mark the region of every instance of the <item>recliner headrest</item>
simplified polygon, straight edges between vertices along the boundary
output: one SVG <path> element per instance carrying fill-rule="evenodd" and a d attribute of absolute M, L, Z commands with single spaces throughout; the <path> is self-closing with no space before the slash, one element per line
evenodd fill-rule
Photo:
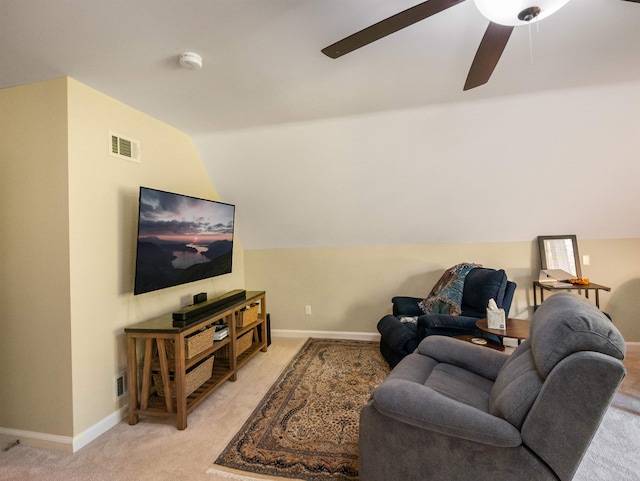
<path fill-rule="evenodd" d="M 530 336 L 533 356 L 538 371 L 545 379 L 559 361 L 576 352 L 583 351 L 595 351 L 614 357 L 620 360 L 624 359 L 626 349 L 623 337 L 611 321 L 597 308 L 583 297 L 568 293 L 558 293 L 545 300 L 534 314 L 531 326 Z"/>
<path fill-rule="evenodd" d="M 486 309 L 490 298 L 493 298 L 501 307 L 507 284 L 507 275 L 503 269 L 496 270 L 488 268 L 478 268 L 470 270 L 465 279 L 461 308 L 463 316 L 477 317 L 481 318 L 486 316 Z"/>

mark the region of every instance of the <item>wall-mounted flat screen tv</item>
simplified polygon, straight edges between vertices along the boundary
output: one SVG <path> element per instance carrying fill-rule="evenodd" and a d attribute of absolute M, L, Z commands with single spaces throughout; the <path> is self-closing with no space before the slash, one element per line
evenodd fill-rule
<path fill-rule="evenodd" d="M 140 294 L 225 274 L 231 273 L 232 267 L 235 205 L 228 204 L 149 188 L 141 187 L 139 198 L 138 233 L 134 294 Z"/>

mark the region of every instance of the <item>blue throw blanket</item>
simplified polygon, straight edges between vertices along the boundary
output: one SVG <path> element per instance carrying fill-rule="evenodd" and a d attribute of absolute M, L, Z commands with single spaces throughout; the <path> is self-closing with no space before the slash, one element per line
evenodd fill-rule
<path fill-rule="evenodd" d="M 464 282 L 467 274 L 473 269 L 482 265 L 468 263 L 461 263 L 447 270 L 433 288 L 427 297 L 419 303 L 420 308 L 427 314 L 438 314 L 459 315 L 461 312 L 461 305 L 463 293 Z"/>

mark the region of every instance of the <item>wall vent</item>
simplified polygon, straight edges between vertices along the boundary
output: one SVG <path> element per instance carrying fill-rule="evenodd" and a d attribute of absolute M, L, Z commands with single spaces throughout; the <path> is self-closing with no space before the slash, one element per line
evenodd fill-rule
<path fill-rule="evenodd" d="M 132 139 L 124 137 L 119 134 L 113 132 L 109 132 L 110 140 L 110 155 L 136 162 L 140 162 L 140 142 Z"/>
<path fill-rule="evenodd" d="M 116 378 L 116 399 L 122 397 L 128 393 L 127 378 L 127 372 L 123 370 Z"/>

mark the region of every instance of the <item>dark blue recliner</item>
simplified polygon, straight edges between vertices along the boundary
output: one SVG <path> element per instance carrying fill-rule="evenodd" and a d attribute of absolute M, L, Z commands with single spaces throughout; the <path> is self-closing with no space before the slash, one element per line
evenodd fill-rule
<path fill-rule="evenodd" d="M 414 351 L 422 339 L 430 335 L 441 335 L 448 336 L 471 335 L 477 337 L 482 337 L 500 342 L 500 339 L 476 328 L 475 324 L 477 320 L 486 317 L 486 309 L 490 298 L 494 299 L 499 307 L 505 309 L 505 315 L 508 316 L 516 286 L 514 282 L 508 280 L 505 271 L 479 267 L 470 271 L 465 277 L 460 315 L 425 314 L 418 304 L 423 298 L 400 296 L 392 298 L 393 308 L 393 315 L 387 315 L 378 322 L 377 328 L 381 335 L 380 351 L 392 368 L 403 358 Z M 417 322 L 401 322 L 401 317 L 417 317 Z"/>

